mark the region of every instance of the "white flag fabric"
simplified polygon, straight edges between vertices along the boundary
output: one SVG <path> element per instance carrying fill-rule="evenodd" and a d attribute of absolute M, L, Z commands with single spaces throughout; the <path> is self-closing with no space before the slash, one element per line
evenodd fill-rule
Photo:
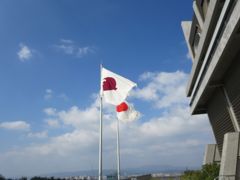
<path fill-rule="evenodd" d="M 118 119 L 122 121 L 123 122 L 131 122 L 135 120 L 139 119 L 140 115 L 140 113 L 134 109 L 133 105 L 131 105 L 125 101 L 123 102 L 117 106 L 116 105 L 116 110 Z"/>
<path fill-rule="evenodd" d="M 101 71 L 101 92 L 100 92 L 105 102 L 109 103 L 113 105 L 118 105 L 124 101 L 128 95 L 129 91 L 134 87 L 136 86 L 136 83 L 133 82 L 123 77 L 104 68 L 102 68 Z"/>

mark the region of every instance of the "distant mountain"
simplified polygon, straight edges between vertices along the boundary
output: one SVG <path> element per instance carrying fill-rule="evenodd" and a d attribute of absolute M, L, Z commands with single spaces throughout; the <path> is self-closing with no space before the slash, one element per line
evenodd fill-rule
<path fill-rule="evenodd" d="M 82 170 L 80 171 L 65 172 L 61 172 L 51 173 L 39 175 L 39 176 L 58 177 L 63 177 L 78 176 L 98 176 L 98 170 Z M 105 175 L 112 174 L 117 171 L 113 170 L 103 170 L 103 174 Z"/>
<path fill-rule="evenodd" d="M 129 168 L 120 170 L 123 172 L 121 174 L 125 176 L 130 175 L 146 174 L 155 173 L 177 173 L 182 172 L 187 169 L 186 168 L 186 167 L 171 166 L 167 165 L 163 166 L 158 166 L 155 165 L 151 166 L 146 166 L 134 168 Z M 49 176 L 60 177 L 79 176 L 98 176 L 98 170 L 81 170 L 83 171 L 64 172 L 53 173 L 42 175 L 39 176 Z M 103 175 L 107 175 L 116 173 L 116 170 L 112 169 L 106 169 L 108 170 L 103 170 Z M 200 169 L 200 167 L 191 167 L 188 169 Z"/>
<path fill-rule="evenodd" d="M 182 172 L 187 168 L 183 167 L 171 166 L 167 165 L 161 166 L 154 165 L 150 166 L 144 166 L 135 168 L 131 168 L 123 170 L 123 174 L 124 176 L 126 172 L 126 175 L 137 174 L 144 174 L 161 173 L 175 173 Z"/>

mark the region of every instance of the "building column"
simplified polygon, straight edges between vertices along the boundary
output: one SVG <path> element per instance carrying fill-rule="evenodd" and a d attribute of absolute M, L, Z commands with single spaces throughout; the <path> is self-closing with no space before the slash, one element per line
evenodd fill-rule
<path fill-rule="evenodd" d="M 197 4 L 195 0 L 193 3 L 193 9 L 199 24 L 202 31 L 203 27 L 204 21 L 199 9 L 199 6 L 198 8 Z"/>
<path fill-rule="evenodd" d="M 193 50 L 189 42 L 190 31 L 191 29 L 192 22 L 190 21 L 184 21 L 182 22 L 181 23 L 182 29 L 184 34 L 185 40 L 188 48 L 189 54 L 191 58 L 192 61 L 194 61 L 194 55 Z"/>
<path fill-rule="evenodd" d="M 224 136 L 223 150 L 222 152 L 221 163 L 220 167 L 219 180 L 239 180 L 239 178 L 237 176 L 237 172 L 239 171 L 238 166 L 239 162 L 238 158 L 239 154 L 239 134 L 238 132 L 234 132 L 232 133 L 226 133 Z"/>
<path fill-rule="evenodd" d="M 218 144 L 208 144 L 206 147 L 205 152 L 203 165 L 215 163 L 219 163 L 221 160 L 219 152 L 217 145 Z"/>

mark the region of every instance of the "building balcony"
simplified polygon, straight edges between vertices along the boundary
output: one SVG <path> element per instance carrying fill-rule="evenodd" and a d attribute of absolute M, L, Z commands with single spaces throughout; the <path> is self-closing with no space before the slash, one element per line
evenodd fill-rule
<path fill-rule="evenodd" d="M 194 86 L 202 64 L 206 53 L 208 48 L 218 20 L 223 6 L 223 1 L 217 0 L 211 0 L 208 5 L 208 7 L 205 13 L 206 13 L 204 20 L 204 22 L 201 28 L 197 20 L 196 15 L 194 15 L 192 22 L 191 31 L 188 42 L 191 46 L 192 47 L 191 51 L 193 51 L 194 58 L 189 80 L 187 87 L 187 97 L 191 96 Z"/>
<path fill-rule="evenodd" d="M 187 91 L 188 96 L 191 96 L 191 100 L 190 104 L 191 108 L 191 113 L 194 114 L 206 113 L 207 105 L 208 101 L 215 89 L 223 84 L 223 78 L 231 64 L 234 60 L 239 59 L 240 55 L 240 34 L 240 20 L 240 1 L 234 0 L 221 1 L 223 2 L 220 15 L 218 15 L 217 22 L 214 29 L 212 33 L 210 33 L 212 27 L 209 21 L 211 19 L 215 19 L 212 16 L 208 21 L 208 15 L 206 18 L 197 50 L 193 64 Z M 209 33 L 204 28 L 208 28 Z M 205 41 L 209 41 L 210 38 L 210 42 L 208 43 Z M 210 10 L 206 13 L 209 14 Z M 208 33 L 212 34 L 211 37 Z M 214 2 L 212 0 L 210 4 Z M 204 27 L 208 25 L 208 27 Z"/>

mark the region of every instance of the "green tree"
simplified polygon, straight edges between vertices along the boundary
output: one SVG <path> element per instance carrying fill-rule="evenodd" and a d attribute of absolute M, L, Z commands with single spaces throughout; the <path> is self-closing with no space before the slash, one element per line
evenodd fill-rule
<path fill-rule="evenodd" d="M 204 180 L 202 179 L 201 178 L 201 171 L 199 170 L 187 170 L 183 172 L 185 173 L 181 176 L 181 180 Z"/>
<path fill-rule="evenodd" d="M 201 173 L 202 179 L 207 180 L 212 180 L 217 177 L 218 177 L 220 168 L 220 165 L 219 165 L 215 163 L 211 164 L 203 165 L 202 168 Z"/>
<path fill-rule="evenodd" d="M 203 165 L 201 170 L 186 170 L 182 176 L 181 175 L 181 180 L 214 180 L 214 178 L 218 177 L 220 168 L 220 165 L 219 165 L 215 163 L 211 164 Z"/>
<path fill-rule="evenodd" d="M 27 177 L 22 177 L 18 180 L 27 180 Z"/>
<path fill-rule="evenodd" d="M 0 180 L 6 180 L 4 176 L 0 174 Z"/>

